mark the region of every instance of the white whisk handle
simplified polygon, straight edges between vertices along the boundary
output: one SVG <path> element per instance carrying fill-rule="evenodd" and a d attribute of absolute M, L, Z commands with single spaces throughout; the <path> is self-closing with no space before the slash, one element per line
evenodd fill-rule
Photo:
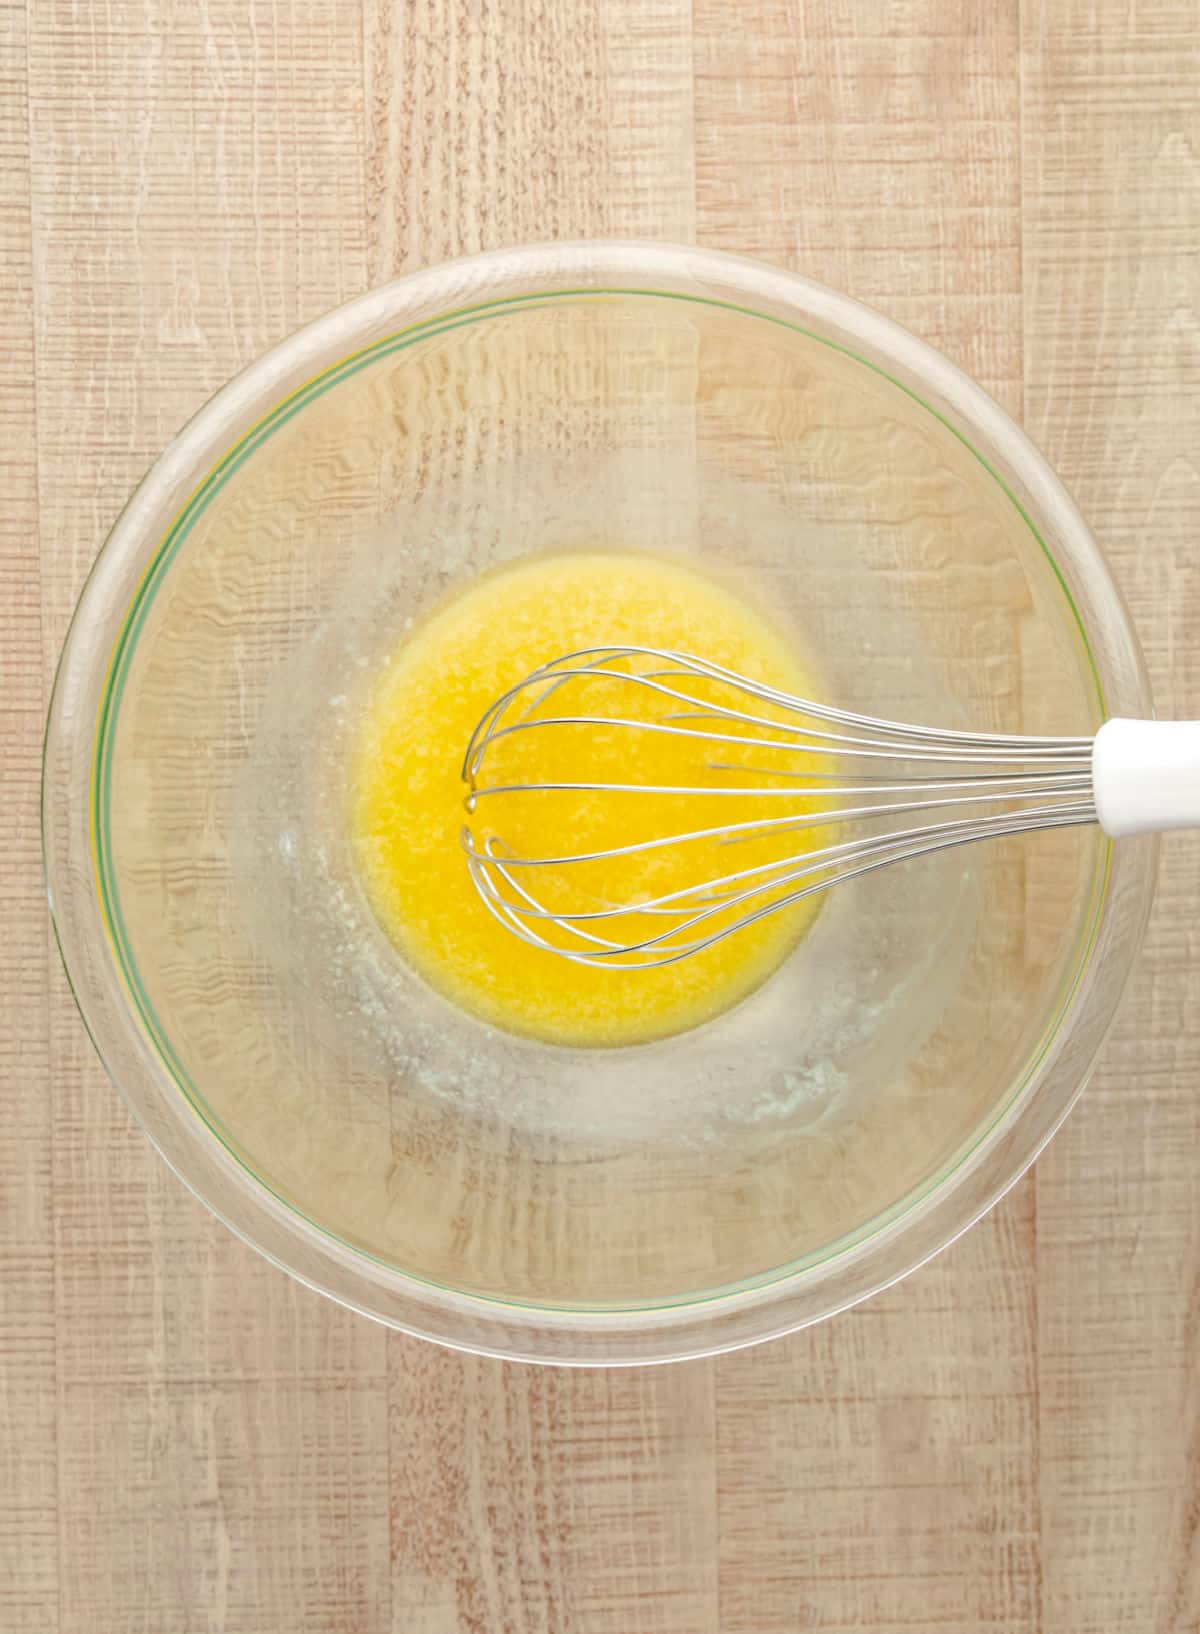
<path fill-rule="evenodd" d="M 1092 762 L 1095 805 L 1100 825 L 1113 838 L 1139 834 L 1200 826 L 1200 721 L 1158 721 L 1112 718 L 1101 727 L 1095 739 Z"/>

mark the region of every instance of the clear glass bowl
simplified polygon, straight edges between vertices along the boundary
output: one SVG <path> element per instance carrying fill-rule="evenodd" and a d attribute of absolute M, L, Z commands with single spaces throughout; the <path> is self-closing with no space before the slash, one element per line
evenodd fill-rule
<path fill-rule="evenodd" d="M 345 738 L 365 676 L 409 620 L 483 569 L 532 551 L 604 544 L 674 553 L 729 579 L 795 634 L 839 703 L 877 714 L 1015 732 L 1090 732 L 1108 713 L 1147 714 L 1151 704 L 1135 638 L 1103 562 L 1063 487 L 1010 419 L 947 361 L 882 317 L 804 279 L 717 253 L 638 244 L 577 244 L 508 251 L 435 268 L 366 295 L 305 328 L 225 387 L 160 456 L 118 520 L 81 597 L 59 668 L 46 741 L 43 841 L 55 926 L 80 1009 L 113 1078 L 169 1164 L 243 1238 L 310 1285 L 379 1320 L 451 1345 L 545 1362 L 649 1362 L 737 1347 L 830 1315 L 914 1268 L 989 1207 L 1032 1160 L 1083 1086 L 1135 953 L 1151 899 L 1155 848 L 1083 829 L 965 849 L 872 876 L 831 894 L 814 929 L 773 979 L 729 1014 L 677 1038 L 617 1051 L 556 1049 L 486 1028 L 425 987 L 379 936 L 348 864 L 342 826 Z"/>

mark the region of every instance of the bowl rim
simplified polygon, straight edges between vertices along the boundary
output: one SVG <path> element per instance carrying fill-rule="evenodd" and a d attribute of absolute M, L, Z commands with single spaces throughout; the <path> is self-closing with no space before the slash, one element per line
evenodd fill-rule
<path fill-rule="evenodd" d="M 881 357 L 897 366 L 888 376 L 967 442 L 955 421 L 963 421 L 1019 478 L 1024 500 L 969 440 L 968 445 L 1019 509 L 1056 570 L 1090 652 L 1087 634 L 1070 589 L 1025 507 L 1049 518 L 1081 578 L 1101 599 L 1146 714 L 1150 694 L 1132 625 L 1098 549 L 1063 484 L 1021 429 L 987 393 L 940 353 L 874 309 L 811 280 L 745 257 L 635 239 L 542 244 L 488 252 L 413 272 L 329 310 L 253 362 L 210 397 L 155 460 L 117 518 L 85 581 L 69 626 L 52 688 L 44 748 L 42 814 L 44 867 L 55 935 L 81 1016 L 110 1077 L 162 1156 L 206 1206 L 258 1251 L 318 1291 L 390 1325 L 457 1348 L 516 1359 L 592 1364 L 662 1361 L 738 1348 L 820 1320 L 893 1283 L 941 1250 L 997 1202 L 1031 1164 L 1084 1088 L 1139 944 L 1152 895 L 1153 847 L 1133 886 L 1138 899 L 1107 955 L 1106 1006 L 1042 1128 L 1010 1154 L 1014 1123 L 1034 1088 L 1060 1066 L 1057 1034 L 985 1132 L 914 1201 L 910 1193 L 883 1222 L 812 1265 L 790 1268 L 756 1284 L 668 1305 L 603 1311 L 520 1305 L 430 1284 L 379 1261 L 365 1278 L 369 1257 L 274 1195 L 188 1106 L 193 1138 L 221 1145 L 198 1166 L 124 1081 L 133 1069 L 152 1098 L 167 1089 L 149 1039 L 131 1053 L 128 1036 L 115 1042 L 112 996 L 100 994 L 74 919 L 63 911 L 61 843 L 65 825 L 55 805 L 70 763 L 71 712 L 83 678 L 95 673 L 95 651 L 84 638 L 112 617 L 112 599 L 136 567 L 144 578 L 161 549 L 163 507 L 204 484 L 216 447 L 230 448 L 230 432 L 299 375 L 308 378 L 334 345 L 344 361 L 344 342 L 394 332 L 400 321 L 420 332 L 436 320 L 542 296 L 670 293 L 775 317 L 807 332 L 811 324 L 854 340 L 852 355 L 876 369 Z M 926 1226 L 973 1174 L 982 1179 L 981 1201 L 904 1250 L 911 1213 L 926 1204 Z M 814 1307 L 784 1309 L 787 1291 L 806 1279 L 834 1280 L 839 1270 L 858 1272 Z M 209 1183 L 221 1162 L 238 1164 L 243 1212 L 215 1201 Z M 1059 1033 L 1083 1003 L 1092 945 L 1058 1014 Z M 355 1297 L 342 1288 L 348 1261 L 365 1285 Z M 124 630 L 131 603 L 121 600 L 117 622 Z M 381 1277 L 400 1298 L 379 1298 Z M 713 290 L 728 290 L 740 301 L 715 301 Z M 1094 943 L 1109 905 L 1100 901 Z M 905 382 L 906 375 L 921 382 L 919 396 Z M 78 842 L 67 850 L 79 870 Z M 887 1249 L 875 1273 L 866 1265 Z"/>

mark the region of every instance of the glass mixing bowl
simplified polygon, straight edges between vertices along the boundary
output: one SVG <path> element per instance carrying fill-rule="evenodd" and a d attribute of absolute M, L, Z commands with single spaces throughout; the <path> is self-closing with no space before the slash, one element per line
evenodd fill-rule
<path fill-rule="evenodd" d="M 500 252 L 418 273 L 349 303 L 289 339 L 222 390 L 161 455 L 121 515 L 82 594 L 59 668 L 45 745 L 44 842 L 54 922 L 80 1008 L 107 1068 L 168 1163 L 244 1239 L 316 1289 L 398 1328 L 463 1348 L 548 1362 L 662 1361 L 742 1345 L 830 1315 L 915 1267 L 989 1207 L 1032 1160 L 1083 1086 L 1133 959 L 1151 899 L 1155 848 L 1079 829 L 961 849 L 881 872 L 831 893 L 814 927 L 775 976 L 729 1013 L 678 1037 L 613 1051 L 552 1047 L 487 1027 L 423 985 L 376 929 L 348 861 L 343 820 L 346 740 L 372 669 L 409 622 L 480 571 L 531 552 L 605 545 L 675 554 L 732 583 L 794 636 L 836 703 L 874 714 L 1009 732 L 1090 733 L 1107 714 L 1146 715 L 1151 704 L 1134 634 L 1104 564 L 1064 489 L 1012 421 L 947 361 L 879 315 L 801 278 L 714 252 L 637 244 L 576 244 Z"/>

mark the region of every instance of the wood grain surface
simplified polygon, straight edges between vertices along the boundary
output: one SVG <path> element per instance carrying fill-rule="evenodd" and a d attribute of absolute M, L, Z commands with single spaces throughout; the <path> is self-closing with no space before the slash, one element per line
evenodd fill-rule
<path fill-rule="evenodd" d="M 825 1327 L 716 1362 L 616 1373 L 539 1371 L 446 1355 L 358 1320 L 292 1283 L 214 1223 L 154 1157 L 99 1069 L 72 1007 L 47 924 L 37 856 L 40 732 L 56 655 L 83 575 L 129 489 L 177 426 L 232 372 L 303 321 L 375 281 L 459 251 L 556 236 L 643 235 L 758 253 L 860 295 L 944 348 L 1025 421 L 1091 517 L 1142 631 L 1161 712 L 1200 716 L 1200 23 L 1193 0 L 185 0 L 0 0 L 0 1634 L 798 1634 L 1034 1634 L 1182 1634 L 1200 1624 L 1200 844 L 1168 843 L 1149 944 L 1092 1088 L 1036 1169 L 984 1223 L 909 1281 Z"/>

